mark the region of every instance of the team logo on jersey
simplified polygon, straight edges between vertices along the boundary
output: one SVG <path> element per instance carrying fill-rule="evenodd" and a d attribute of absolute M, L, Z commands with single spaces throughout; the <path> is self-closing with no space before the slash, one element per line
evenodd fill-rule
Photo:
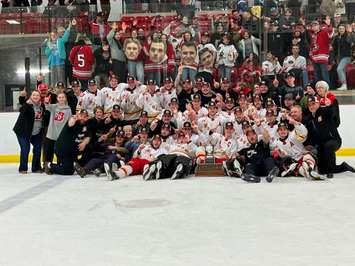
<path fill-rule="evenodd" d="M 319 123 L 322 122 L 322 116 L 320 116 L 319 115 L 318 120 Z"/>
<path fill-rule="evenodd" d="M 64 120 L 64 116 L 65 116 L 64 112 L 59 112 L 55 114 L 54 121 L 56 121 L 60 122 Z"/>

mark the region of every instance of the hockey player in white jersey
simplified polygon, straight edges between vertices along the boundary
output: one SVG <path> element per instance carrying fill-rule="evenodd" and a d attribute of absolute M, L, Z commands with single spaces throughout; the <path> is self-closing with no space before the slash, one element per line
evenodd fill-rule
<path fill-rule="evenodd" d="M 96 105 L 103 107 L 105 113 L 110 113 L 114 104 L 119 104 L 119 96 L 121 95 L 123 88 L 123 83 L 118 84 L 118 78 L 116 75 L 112 74 L 110 77 L 110 81 L 109 82 L 110 86 L 109 87 L 105 87 L 100 90 L 97 92 L 96 101 Z"/>
<path fill-rule="evenodd" d="M 94 79 L 90 79 L 88 83 L 88 88 L 87 90 L 83 92 L 83 94 L 80 98 L 78 102 L 78 105 L 80 109 L 87 110 L 89 117 L 93 117 L 94 115 L 94 110 L 96 106 L 97 87 L 96 82 Z"/>
<path fill-rule="evenodd" d="M 159 90 L 159 88 L 156 84 L 154 80 L 148 80 L 146 86 L 143 86 L 143 90 L 139 95 L 137 99 L 136 103 L 139 108 L 141 108 L 148 113 L 148 121 L 151 122 L 160 114 L 163 109 L 163 105 L 161 101 L 161 94 Z"/>
<path fill-rule="evenodd" d="M 169 77 L 165 79 L 163 86 L 160 87 L 160 101 L 162 105 L 163 109 L 167 109 L 172 99 L 173 98 L 177 98 L 177 95 L 176 90 L 174 86 L 174 84 L 171 78 L 169 78 Z"/>
<path fill-rule="evenodd" d="M 279 137 L 270 144 L 270 148 L 272 152 L 274 159 L 280 158 L 282 171 L 281 175 L 285 176 L 292 173 L 299 174 L 309 179 L 313 179 L 318 180 L 326 178 L 314 171 L 316 164 L 315 160 L 311 154 L 306 150 L 303 144 L 307 137 L 308 132 L 306 127 L 302 123 L 295 121 L 292 117 L 287 116 L 288 123 L 282 122 L 279 123 L 277 132 Z M 294 130 L 289 131 L 289 124 L 294 126 Z"/>
<path fill-rule="evenodd" d="M 127 83 L 122 83 L 123 85 L 123 89 L 121 94 L 119 98 L 120 105 L 123 110 L 125 115 L 124 120 L 129 124 L 133 124 L 137 122 L 139 118 L 142 108 L 137 105 L 137 100 L 140 95 L 140 94 L 144 92 L 144 88 L 142 84 L 133 77 L 129 76 L 127 79 Z"/>

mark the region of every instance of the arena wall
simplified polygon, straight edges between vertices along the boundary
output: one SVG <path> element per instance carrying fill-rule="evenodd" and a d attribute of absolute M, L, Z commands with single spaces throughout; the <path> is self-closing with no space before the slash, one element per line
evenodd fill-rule
<path fill-rule="evenodd" d="M 15 135 L 12 129 L 19 113 L 0 113 L 0 125 L 1 129 L 0 144 L 0 162 L 19 162 L 19 148 L 17 140 Z M 339 130 L 341 137 L 342 135 L 343 143 L 342 148 L 338 152 L 338 156 L 355 156 L 355 124 L 354 119 L 355 109 L 355 105 L 340 105 L 341 124 Z"/>

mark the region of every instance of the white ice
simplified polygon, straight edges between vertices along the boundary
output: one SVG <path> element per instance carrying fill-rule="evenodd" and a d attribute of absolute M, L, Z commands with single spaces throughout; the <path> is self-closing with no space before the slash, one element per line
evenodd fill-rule
<path fill-rule="evenodd" d="M 239 179 L 224 177 L 194 177 L 183 180 L 165 180 L 146 182 L 139 177 L 132 177 L 113 182 L 91 176 L 82 180 L 78 176 L 66 177 L 35 174 L 17 175 L 17 165 L 0 165 L 0 266 L 16 265 L 53 266 L 59 265 L 70 266 L 112 265 L 127 266 L 135 265 L 156 266 L 190 266 L 269 265 L 278 266 L 303 265 L 340 266 L 355 265 L 355 174 L 345 173 L 337 175 L 331 180 L 313 182 L 298 178 L 279 178 L 272 183 L 248 184 Z M 355 165 L 355 158 L 339 157 Z"/>

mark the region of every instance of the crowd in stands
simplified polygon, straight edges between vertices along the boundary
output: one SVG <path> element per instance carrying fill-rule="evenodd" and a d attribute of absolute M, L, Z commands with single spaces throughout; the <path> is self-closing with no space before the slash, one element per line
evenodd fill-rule
<path fill-rule="evenodd" d="M 58 27 L 43 44 L 50 71 L 50 83 L 46 84 L 42 75 L 37 77 L 37 89 L 28 95 L 26 90 L 22 91 L 19 99 L 21 104 L 20 114 L 14 128 L 21 150 L 19 173 L 28 173 L 28 156 L 31 143 L 33 147 L 32 172 L 71 175 L 75 171 L 82 177 L 91 174 L 106 174 L 109 180 L 140 174 L 145 180 L 165 178 L 181 179 L 192 173 L 197 165 L 206 163 L 206 159 L 211 156 L 222 165 L 226 175 L 240 177 L 247 182 L 259 182 L 264 175 L 269 183 L 277 176 L 298 175 L 313 180 L 330 178 L 336 173 L 355 170 L 345 162 L 337 165 L 335 152 L 341 147 L 341 137 L 338 132 L 340 121 L 338 101 L 331 91 L 335 83 L 339 90 L 347 90 L 346 66 L 354 60 L 355 23 L 343 24 L 328 16 L 318 20 L 306 21 L 302 16 L 296 19 L 290 9 L 270 9 L 270 17 L 264 17 L 262 22 L 248 9 L 229 11 L 210 20 L 208 13 L 204 19 L 212 24 L 204 28 L 193 7 L 183 0 L 177 13 L 167 24 L 161 16 L 146 17 L 143 24 L 136 17 L 108 24 L 103 13 L 99 13 L 84 32 L 79 32 L 77 19 L 73 19 L 66 28 Z M 265 58 L 261 52 L 264 48 L 260 37 L 269 39 Z M 261 27 L 270 33 L 262 37 Z M 43 147 L 43 166 L 40 161 Z M 58 162 L 52 162 L 55 153 Z"/>

